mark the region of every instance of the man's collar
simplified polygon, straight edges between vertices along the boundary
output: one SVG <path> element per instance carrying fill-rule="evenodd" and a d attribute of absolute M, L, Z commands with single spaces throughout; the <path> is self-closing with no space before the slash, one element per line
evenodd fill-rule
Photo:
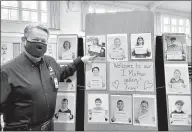
<path fill-rule="evenodd" d="M 24 52 L 23 53 L 26 58 L 30 63 L 30 64 L 35 65 L 39 64 L 44 62 L 44 56 L 41 57 L 39 61 L 34 61 L 34 58 L 36 57 L 34 57 L 28 53 L 25 49 L 24 47 Z"/>
<path fill-rule="evenodd" d="M 31 58 L 29 59 L 35 63 L 39 62 L 39 60 L 40 62 L 42 57 L 37 58 L 35 57 L 34 57 L 27 52 L 25 48 L 24 49 L 24 53 L 29 57 L 27 58 Z"/>

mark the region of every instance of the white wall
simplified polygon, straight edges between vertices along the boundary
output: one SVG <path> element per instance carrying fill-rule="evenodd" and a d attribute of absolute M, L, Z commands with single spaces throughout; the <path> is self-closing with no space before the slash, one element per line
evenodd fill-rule
<path fill-rule="evenodd" d="M 60 1 L 60 22 L 61 34 L 78 34 L 81 30 L 81 2 L 79 1 L 75 1 L 75 3 L 71 6 L 70 7 L 71 10 L 68 10 L 67 5 L 67 1 Z"/>

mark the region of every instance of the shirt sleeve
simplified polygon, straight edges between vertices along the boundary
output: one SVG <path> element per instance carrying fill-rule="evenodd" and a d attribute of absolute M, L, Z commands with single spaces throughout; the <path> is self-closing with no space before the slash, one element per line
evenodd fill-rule
<path fill-rule="evenodd" d="M 0 85 L 1 83 L 0 92 L 0 113 L 3 113 L 3 105 L 7 100 L 8 96 L 11 92 L 11 88 L 8 82 L 8 75 L 3 71 L 0 72 L 1 76 L 1 80 Z"/>
<path fill-rule="evenodd" d="M 83 64 L 83 62 L 79 56 L 78 58 L 77 58 L 71 63 L 67 64 L 67 66 L 64 66 L 60 68 L 60 80 L 62 80 L 68 78 L 70 76 L 71 76 L 77 71 L 81 64 Z"/>
<path fill-rule="evenodd" d="M 84 64 L 82 60 L 81 61 L 81 57 L 77 57 L 73 62 L 68 64 L 65 66 L 60 67 L 60 63 L 59 65 L 54 58 L 50 58 L 49 56 L 49 60 L 50 62 L 48 63 L 52 63 L 54 65 L 58 72 L 57 74 L 61 74 L 58 76 L 60 77 L 59 80 L 61 82 L 65 79 L 71 76 L 76 72 L 74 71 L 77 71 L 79 67 L 83 64 Z"/>

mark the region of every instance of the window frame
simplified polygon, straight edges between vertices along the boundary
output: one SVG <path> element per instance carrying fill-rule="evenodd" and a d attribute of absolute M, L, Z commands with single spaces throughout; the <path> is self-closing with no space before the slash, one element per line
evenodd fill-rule
<path fill-rule="evenodd" d="M 162 14 L 161 17 L 161 34 L 166 33 L 185 33 L 187 35 L 191 35 L 191 32 L 187 33 L 186 30 L 188 27 L 190 30 L 191 25 L 190 18 L 186 17 L 177 16 L 165 14 Z M 164 18 L 167 17 L 169 18 L 169 24 L 164 24 Z M 170 30 L 168 31 L 170 32 L 165 32 L 164 29 L 165 26 L 168 26 Z M 183 20 L 183 22 L 184 20 L 183 25 L 179 25 L 179 20 Z M 176 25 L 173 25 L 172 22 L 173 19 L 176 19 Z M 189 24 L 187 27 L 186 22 L 188 20 L 189 20 Z M 183 28 L 184 31 L 182 32 L 180 32 L 180 28 Z M 172 27 L 175 27 L 175 31 L 172 31 Z"/>
<path fill-rule="evenodd" d="M 30 22 L 35 23 L 42 23 L 46 25 L 48 25 L 48 20 L 49 16 L 48 18 L 49 12 L 48 14 L 49 10 L 48 6 L 49 2 L 48 4 L 49 1 L 45 1 L 47 2 L 46 6 L 47 8 L 46 10 L 42 10 L 41 7 L 41 1 L 36 1 L 37 3 L 37 9 L 22 8 L 22 1 L 16 1 L 18 2 L 17 7 L 7 6 L 5 6 L 1 5 L 1 9 L 8 9 L 8 19 L 1 19 L 1 21 L 13 22 L 22 23 L 30 23 L 28 22 L 32 23 Z M 16 9 L 17 11 L 17 20 L 11 20 L 10 17 L 11 19 L 10 11 Z M 22 11 L 29 11 L 29 20 L 23 20 Z M 37 21 L 32 21 L 31 12 L 37 12 Z M 41 13 L 43 13 L 41 12 L 46 13 L 47 17 L 47 21 L 46 23 L 42 21 L 41 16 L 42 18 Z"/>

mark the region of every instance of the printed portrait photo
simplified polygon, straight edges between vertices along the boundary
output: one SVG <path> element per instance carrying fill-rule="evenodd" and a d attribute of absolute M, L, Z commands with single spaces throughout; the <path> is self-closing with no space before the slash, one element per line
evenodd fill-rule
<path fill-rule="evenodd" d="M 169 115 L 170 125 L 191 125 L 191 97 L 189 96 L 175 96 L 171 95 L 169 96 L 168 97 L 169 111 Z"/>
<path fill-rule="evenodd" d="M 94 36 L 86 36 L 86 55 L 95 56 L 96 56 L 98 57 L 94 59 L 97 60 L 105 60 L 106 56 L 106 36 L 104 35 L 98 35 Z"/>
<path fill-rule="evenodd" d="M 173 93 L 178 94 L 190 94 L 189 79 L 188 65 L 186 64 L 176 64 L 178 65 L 172 64 L 165 64 L 165 72 L 166 88 L 166 92 L 172 94 L 170 93 L 175 94 Z"/>
<path fill-rule="evenodd" d="M 87 64 L 86 67 L 86 89 L 89 90 L 106 90 L 106 63 L 93 63 L 91 64 Z"/>
<path fill-rule="evenodd" d="M 88 94 L 88 123 L 108 123 L 109 121 L 109 101 L 108 103 L 109 98 L 108 94 Z"/>
<path fill-rule="evenodd" d="M 75 94 L 73 93 L 58 93 L 57 96 L 56 107 L 54 116 L 54 120 L 55 122 L 70 123 L 74 123 L 75 117 L 75 104 L 76 106 L 75 101 L 76 103 Z"/>
<path fill-rule="evenodd" d="M 1 65 L 11 60 L 12 58 L 13 60 L 13 43 L 1 43 Z"/>
<path fill-rule="evenodd" d="M 185 35 L 172 35 L 164 34 L 163 37 L 164 46 L 165 52 L 164 50 L 165 60 L 168 61 L 185 61 L 187 60 L 186 47 L 186 39 Z"/>
<path fill-rule="evenodd" d="M 67 60 L 74 60 L 77 56 L 77 44 L 78 40 L 77 35 L 58 35 L 57 50 L 57 61 L 60 62 Z"/>
<path fill-rule="evenodd" d="M 147 126 L 156 126 L 157 119 L 156 108 L 157 107 L 156 104 L 156 96 L 154 95 L 133 95 L 133 111 L 134 119 L 133 123 L 134 125 Z"/>
<path fill-rule="evenodd" d="M 131 34 L 130 39 L 131 37 L 131 59 L 152 59 L 152 46 L 151 37 L 151 33 L 142 33 L 140 34 Z"/>
<path fill-rule="evenodd" d="M 55 60 L 56 58 L 56 48 L 57 44 L 48 44 L 47 46 L 47 50 L 45 54 L 46 55 L 53 57 Z"/>
<path fill-rule="evenodd" d="M 127 38 L 127 34 L 108 34 L 107 37 L 107 60 L 110 61 L 128 61 L 128 47 Z"/>
<path fill-rule="evenodd" d="M 111 123 L 128 124 L 132 124 L 132 96 L 130 95 L 111 95 L 111 99 L 110 97 L 111 102 L 110 117 L 110 121 Z"/>
<path fill-rule="evenodd" d="M 59 84 L 59 88 L 58 91 L 76 91 L 77 79 L 76 73 L 75 71 L 74 75 L 71 76 L 66 78 L 63 78 L 63 80 L 60 80 Z M 63 67 L 67 65 L 67 64 L 63 65 L 60 65 L 60 67 Z"/>

